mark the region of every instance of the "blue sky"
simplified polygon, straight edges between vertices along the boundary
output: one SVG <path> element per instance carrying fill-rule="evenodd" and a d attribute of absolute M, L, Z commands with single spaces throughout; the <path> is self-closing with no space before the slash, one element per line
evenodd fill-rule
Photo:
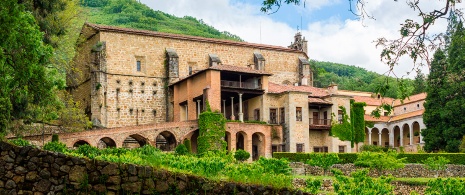
<path fill-rule="evenodd" d="M 276 14 L 267 14 L 260 12 L 261 0 L 176 0 L 164 1 L 142 0 L 140 1 L 155 10 L 159 10 L 179 17 L 192 16 L 222 31 L 228 31 L 239 36 L 248 42 L 282 46 L 286 47 L 292 42 L 298 26 L 309 45 L 308 52 L 310 58 L 322 61 L 327 61 L 359 66 L 368 70 L 384 74 L 389 70 L 388 66 L 380 61 L 381 48 L 375 46 L 374 40 L 383 37 L 390 39 L 398 38 L 400 25 L 407 18 L 417 19 L 418 13 L 407 6 L 405 1 L 383 0 L 368 0 L 365 8 L 369 14 L 374 16 L 376 20 L 367 19 L 362 21 L 358 20 L 349 10 L 349 0 L 307 0 L 306 6 L 283 5 Z M 413 78 L 415 74 L 406 74 L 412 72 L 413 65 L 412 60 L 403 57 L 394 69 L 394 73 L 399 77 L 403 76 Z M 426 10 L 443 6 L 444 1 L 425 1 L 423 8 Z M 432 33 L 445 32 L 446 21 L 438 21 L 431 29 Z M 426 66 L 421 68 L 423 73 L 429 72 Z M 302 16 L 302 27 L 300 24 Z"/>

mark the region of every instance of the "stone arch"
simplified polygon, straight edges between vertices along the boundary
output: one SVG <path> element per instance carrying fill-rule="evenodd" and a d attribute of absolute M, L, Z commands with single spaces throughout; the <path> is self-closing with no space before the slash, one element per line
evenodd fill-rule
<path fill-rule="evenodd" d="M 141 147 L 147 144 L 148 144 L 148 139 L 138 134 L 132 134 L 125 138 L 125 140 L 123 142 L 123 147 L 126 148 L 134 148 Z"/>
<path fill-rule="evenodd" d="M 89 142 L 88 142 L 84 140 L 79 140 L 77 141 L 73 144 L 73 148 L 77 148 L 82 145 L 90 145 Z"/>
<path fill-rule="evenodd" d="M 413 136 L 411 135 L 410 134 L 410 126 L 406 123 L 402 125 L 402 131 L 403 139 L 402 137 L 403 146 L 409 145 L 410 143 L 410 136 Z"/>
<path fill-rule="evenodd" d="M 385 128 L 384 127 L 381 131 L 381 139 L 380 144 L 381 142 L 382 146 L 387 147 L 389 147 L 389 138 L 390 140 L 389 136 L 390 132 L 389 134 L 389 129 Z"/>
<path fill-rule="evenodd" d="M 419 122 L 415 121 L 412 123 L 413 135 L 414 133 L 413 138 L 413 144 L 419 144 L 420 142 L 420 135 L 421 131 Z"/>
<path fill-rule="evenodd" d="M 193 153 L 197 153 L 198 144 L 197 139 L 199 135 L 199 129 L 192 131 L 184 137 L 186 138 L 184 139 L 189 139 L 191 144 L 191 152 Z"/>
<path fill-rule="evenodd" d="M 116 148 L 116 143 L 112 138 L 108 137 L 104 137 L 100 139 L 99 140 L 97 146 L 99 149 L 108 148 L 112 148 L 110 147 Z"/>
<path fill-rule="evenodd" d="M 371 143 L 369 143 L 369 138 L 370 132 L 368 128 L 366 126 L 365 129 L 365 136 L 366 134 L 364 143 L 368 145 L 371 145 Z"/>
<path fill-rule="evenodd" d="M 243 149 L 241 150 L 246 150 L 246 144 L 248 143 L 247 140 L 247 134 L 245 132 L 241 131 L 236 133 L 236 150 Z"/>
<path fill-rule="evenodd" d="M 163 151 L 173 151 L 175 148 L 177 144 L 176 138 L 174 134 L 172 132 L 168 131 L 163 131 L 156 136 L 156 147 Z M 192 143 L 191 144 L 192 146 Z"/>
<path fill-rule="evenodd" d="M 400 145 L 400 131 L 401 133 L 400 127 L 396 125 L 394 128 L 393 133 L 394 131 L 394 147 L 399 147 Z"/>
<path fill-rule="evenodd" d="M 371 131 L 372 143 L 370 144 L 374 145 L 378 145 L 377 146 L 381 145 L 381 143 L 379 139 L 379 134 L 380 132 L 378 128 L 374 127 Z"/>
<path fill-rule="evenodd" d="M 254 160 L 258 160 L 260 156 L 265 156 L 265 136 L 263 133 L 257 132 L 253 134 L 252 135 L 252 159 Z"/>
<path fill-rule="evenodd" d="M 227 146 L 226 150 L 229 151 L 231 151 L 231 133 L 227 131 L 225 133 L 225 141 L 227 142 Z"/>

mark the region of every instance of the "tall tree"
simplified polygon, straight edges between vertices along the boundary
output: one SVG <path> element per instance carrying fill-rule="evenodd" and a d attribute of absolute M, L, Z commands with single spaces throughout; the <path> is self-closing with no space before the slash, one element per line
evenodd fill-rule
<path fill-rule="evenodd" d="M 43 33 L 40 32 L 35 20 L 30 12 L 26 12 L 23 5 L 18 4 L 17 0 L 5 0 L 0 2 L 0 41 L 0 71 L 0 106 L 0 123 L 0 131 L 5 133 L 11 121 L 25 119 L 29 118 L 32 114 L 30 108 L 35 105 L 42 105 L 47 102 L 54 96 L 53 92 L 54 84 L 52 73 L 47 71 L 48 60 L 51 54 L 52 49 L 43 43 Z"/>
<path fill-rule="evenodd" d="M 412 94 L 418 94 L 424 92 L 425 92 L 426 86 L 426 79 L 425 75 L 421 72 L 421 69 L 418 69 L 417 71 L 417 75 L 415 77 L 413 84 L 413 90 Z"/>
<path fill-rule="evenodd" d="M 432 151 L 443 150 L 446 144 L 445 140 L 443 136 L 443 127 L 446 126 L 446 122 L 443 118 L 444 107 L 446 103 L 446 101 L 443 95 L 444 87 L 446 86 L 447 64 L 447 59 L 445 54 L 442 49 L 438 49 L 435 53 L 431 64 L 430 73 L 427 79 L 427 85 L 426 89 L 427 95 L 425 103 L 424 102 L 425 111 L 423 115 L 423 121 L 427 128 L 421 131 L 425 145 L 424 147 L 425 151 L 431 152 Z"/>
<path fill-rule="evenodd" d="M 445 150 L 449 152 L 458 152 L 460 143 L 462 138 L 465 133 L 465 111 L 465 77 L 464 79 L 465 71 L 465 30 L 461 21 L 459 23 L 451 39 L 451 43 L 448 49 L 448 59 L 449 65 L 447 71 L 447 85 L 443 87 L 443 92 L 441 95 L 445 98 L 446 102 L 445 106 L 442 108 L 444 119 L 448 125 L 442 128 L 444 128 L 443 136 L 446 141 L 446 145 Z"/>

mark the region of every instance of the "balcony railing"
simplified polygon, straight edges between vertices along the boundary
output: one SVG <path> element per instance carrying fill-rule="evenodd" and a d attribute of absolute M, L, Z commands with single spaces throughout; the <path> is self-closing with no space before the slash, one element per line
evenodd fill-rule
<path fill-rule="evenodd" d="M 326 125 L 330 126 L 331 124 L 331 119 L 321 119 L 313 118 L 309 118 L 309 121 L 310 125 Z"/>
<path fill-rule="evenodd" d="M 251 82 L 247 82 L 231 81 L 221 80 L 221 86 L 224 87 L 238 88 L 249 89 L 261 89 L 261 86 Z"/>

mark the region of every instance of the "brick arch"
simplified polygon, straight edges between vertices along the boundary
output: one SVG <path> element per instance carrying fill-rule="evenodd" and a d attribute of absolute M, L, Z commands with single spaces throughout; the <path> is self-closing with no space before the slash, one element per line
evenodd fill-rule
<path fill-rule="evenodd" d="M 179 142 L 176 138 L 176 134 L 168 130 L 166 130 L 159 132 L 155 137 L 155 143 L 156 147 L 164 151 L 170 151 L 174 150 L 177 145 L 180 141 Z"/>
<path fill-rule="evenodd" d="M 240 131 L 236 133 L 236 150 L 240 149 L 245 150 L 247 150 L 248 138 L 248 137 L 247 133 L 243 131 Z"/>
<path fill-rule="evenodd" d="M 115 139 L 112 138 L 108 136 L 101 136 L 103 137 L 99 138 L 98 139 L 97 147 L 100 148 L 117 147 L 117 145 Z"/>
<path fill-rule="evenodd" d="M 266 141 L 265 136 L 263 133 L 259 132 L 256 132 L 252 134 L 252 153 L 251 153 L 253 161 L 254 160 L 259 160 L 257 159 L 261 156 L 265 157 Z"/>
<path fill-rule="evenodd" d="M 121 146 L 124 147 L 131 147 L 129 148 L 135 147 L 141 147 L 145 145 L 150 145 L 150 142 L 148 138 L 146 137 L 144 137 L 143 133 L 132 133 L 130 134 L 124 134 L 127 136 L 123 136 L 123 138 L 121 142 Z M 137 145 L 138 143 L 138 146 Z"/>
<path fill-rule="evenodd" d="M 87 145 L 91 145 L 89 141 L 82 139 L 80 139 L 74 142 L 72 147 L 75 148 L 79 147 L 79 146 L 87 144 Z"/>

